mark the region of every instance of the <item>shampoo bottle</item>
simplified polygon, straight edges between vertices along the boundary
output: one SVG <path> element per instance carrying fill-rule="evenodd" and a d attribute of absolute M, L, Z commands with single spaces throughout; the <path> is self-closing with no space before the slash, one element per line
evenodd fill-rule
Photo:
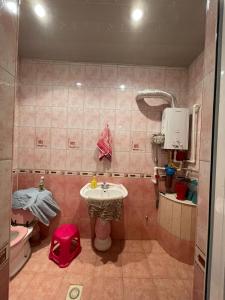
<path fill-rule="evenodd" d="M 97 187 L 97 181 L 95 176 L 93 176 L 93 177 L 90 184 L 91 188 L 93 189 Z"/>

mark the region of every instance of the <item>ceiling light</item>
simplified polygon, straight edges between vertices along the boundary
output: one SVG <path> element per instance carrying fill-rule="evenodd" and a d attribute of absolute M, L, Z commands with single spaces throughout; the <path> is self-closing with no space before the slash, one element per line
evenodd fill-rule
<path fill-rule="evenodd" d="M 223 76 L 225 72 L 223 69 L 221 72 L 221 76 Z"/>
<path fill-rule="evenodd" d="M 137 22 L 142 19 L 143 15 L 143 11 L 140 9 L 134 9 L 132 12 L 131 17 L 133 21 Z"/>
<path fill-rule="evenodd" d="M 120 87 L 121 90 L 125 90 L 126 86 L 123 84 L 121 84 Z"/>
<path fill-rule="evenodd" d="M 45 17 L 46 13 L 46 12 L 43 6 L 39 4 L 37 4 L 36 6 L 35 4 L 34 10 L 37 16 L 41 18 Z"/>
<path fill-rule="evenodd" d="M 17 3 L 14 1 L 6 1 L 5 4 L 8 10 L 14 14 L 17 14 L 18 10 Z"/>
<path fill-rule="evenodd" d="M 83 86 L 82 85 L 82 83 L 78 82 L 75 84 L 79 87 Z"/>

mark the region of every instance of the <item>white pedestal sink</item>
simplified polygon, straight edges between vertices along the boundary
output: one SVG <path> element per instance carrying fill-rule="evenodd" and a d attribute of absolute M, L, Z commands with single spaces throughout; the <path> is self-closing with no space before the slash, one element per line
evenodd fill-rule
<path fill-rule="evenodd" d="M 128 193 L 127 189 L 121 184 L 106 183 L 98 183 L 96 188 L 92 189 L 89 182 L 80 191 L 81 197 L 85 199 L 89 204 L 93 206 L 94 210 L 95 210 L 94 215 L 97 215 L 95 227 L 95 232 L 96 236 L 94 241 L 94 245 L 96 249 L 100 251 L 104 251 L 108 250 L 111 246 L 111 239 L 110 235 L 111 231 L 111 224 L 110 220 L 115 219 L 111 215 L 116 207 L 113 207 L 121 203 L 124 198 L 127 197 Z M 110 205 L 104 205 L 108 203 Z"/>

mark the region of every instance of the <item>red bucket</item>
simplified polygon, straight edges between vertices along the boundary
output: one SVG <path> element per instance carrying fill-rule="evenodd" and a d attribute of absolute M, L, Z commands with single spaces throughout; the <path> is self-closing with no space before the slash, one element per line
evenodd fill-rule
<path fill-rule="evenodd" d="M 187 183 L 183 182 L 177 182 L 175 186 L 175 190 L 177 194 L 177 197 L 175 197 L 179 200 L 184 200 L 186 199 L 186 195 L 188 190 L 188 186 Z"/>

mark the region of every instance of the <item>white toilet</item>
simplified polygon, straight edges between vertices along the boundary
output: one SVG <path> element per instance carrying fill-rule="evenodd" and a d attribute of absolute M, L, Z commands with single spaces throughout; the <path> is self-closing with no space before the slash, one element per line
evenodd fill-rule
<path fill-rule="evenodd" d="M 11 226 L 10 235 L 10 278 L 12 277 L 22 268 L 29 258 L 31 254 L 31 249 L 29 241 L 33 231 L 33 227 L 30 223 L 35 220 L 35 217 L 29 212 L 22 209 L 12 210 L 12 224 L 19 224 L 15 226 Z M 26 226 L 22 226 L 23 223 Z"/>

